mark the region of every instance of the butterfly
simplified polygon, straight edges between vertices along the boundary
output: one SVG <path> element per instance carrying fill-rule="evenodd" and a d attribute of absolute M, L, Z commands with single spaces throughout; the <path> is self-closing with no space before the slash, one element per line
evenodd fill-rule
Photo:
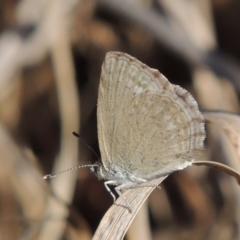
<path fill-rule="evenodd" d="M 98 136 L 101 155 L 101 162 L 76 167 L 65 170 L 57 174 L 47 175 L 43 178 L 51 178 L 61 173 L 74 169 L 84 167 L 88 167 L 101 179 L 105 179 L 104 185 L 115 201 L 116 197 L 108 187 L 113 184 L 118 195 L 121 196 L 123 189 L 132 188 L 156 178 L 166 176 L 175 171 L 183 169 L 192 164 L 195 155 L 203 149 L 206 135 L 205 131 L 204 118 L 198 108 L 198 104 L 188 91 L 177 85 L 172 84 L 157 70 L 149 67 L 130 55 L 120 52 L 108 52 L 103 63 L 100 80 L 97 108 Z M 125 198 L 129 209 L 130 206 Z"/>

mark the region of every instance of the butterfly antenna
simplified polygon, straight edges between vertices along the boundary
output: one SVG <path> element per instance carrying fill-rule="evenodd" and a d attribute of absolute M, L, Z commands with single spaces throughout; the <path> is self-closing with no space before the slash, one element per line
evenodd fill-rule
<path fill-rule="evenodd" d="M 99 165 L 95 164 L 88 164 L 86 165 L 82 165 L 74 167 L 69 168 L 55 174 L 49 174 L 44 176 L 43 179 L 50 179 L 55 177 L 61 174 L 65 173 L 69 171 L 75 170 L 81 168 L 87 167 L 91 168 L 95 167 L 99 167 Z M 73 135 L 77 137 L 91 150 L 98 159 L 100 159 L 98 155 L 89 145 L 80 135 L 75 132 L 73 132 Z"/>
<path fill-rule="evenodd" d="M 72 134 L 76 137 L 77 137 L 87 146 L 90 151 L 92 151 L 95 156 L 96 156 L 99 161 L 100 159 L 100 157 L 98 155 L 90 145 L 77 133 L 76 132 L 72 132 Z"/>
<path fill-rule="evenodd" d="M 61 174 L 65 173 L 69 171 L 75 170 L 81 168 L 87 167 L 91 168 L 95 167 L 99 167 L 99 165 L 95 164 L 86 164 L 88 165 L 83 165 L 69 168 L 62 171 L 58 173 L 54 174 L 49 174 L 44 176 L 43 179 L 50 179 L 55 177 Z"/>

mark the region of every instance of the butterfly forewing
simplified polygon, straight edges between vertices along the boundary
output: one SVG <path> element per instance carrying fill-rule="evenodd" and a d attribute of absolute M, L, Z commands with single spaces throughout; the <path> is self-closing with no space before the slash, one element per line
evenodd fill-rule
<path fill-rule="evenodd" d="M 107 169 L 112 169 L 118 172 L 127 172 L 139 178 L 148 179 L 167 174 L 176 170 L 185 168 L 193 159 L 192 153 L 197 150 L 201 150 L 203 146 L 203 141 L 205 137 L 204 121 L 196 102 L 188 92 L 180 87 L 172 84 L 161 74 L 156 70 L 151 68 L 125 53 L 113 52 L 107 53 L 102 69 L 99 91 L 98 106 L 98 135 L 103 165 Z"/>

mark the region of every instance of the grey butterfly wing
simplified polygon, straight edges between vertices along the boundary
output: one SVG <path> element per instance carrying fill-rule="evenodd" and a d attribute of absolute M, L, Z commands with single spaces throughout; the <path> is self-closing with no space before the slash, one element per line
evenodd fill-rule
<path fill-rule="evenodd" d="M 139 178 L 150 179 L 158 176 L 165 175 L 176 170 L 185 168 L 192 161 L 194 152 L 203 148 L 203 142 L 205 137 L 204 120 L 198 109 L 197 103 L 193 98 L 190 93 L 178 86 L 172 84 L 161 74 L 156 70 L 150 68 L 136 59 L 124 53 L 115 52 L 111 52 L 106 55 L 105 60 L 103 64 L 99 89 L 98 108 L 98 135 L 103 165 L 107 170 L 111 170 L 123 172 L 128 172 Z"/>

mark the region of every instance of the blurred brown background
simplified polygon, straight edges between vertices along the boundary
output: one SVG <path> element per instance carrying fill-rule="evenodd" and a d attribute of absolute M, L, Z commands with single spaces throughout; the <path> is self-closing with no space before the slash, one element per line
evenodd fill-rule
<path fill-rule="evenodd" d="M 71 239 L 90 239 L 107 209 L 112 205 L 112 199 L 105 189 L 103 184 L 86 168 L 69 172 L 48 181 L 41 179 L 44 175 L 82 164 L 94 163 L 98 158 L 80 141 L 72 135 L 73 130 L 80 133 L 83 139 L 100 155 L 98 146 L 96 110 L 97 97 L 101 65 L 107 51 L 122 51 L 130 54 L 151 67 L 159 69 L 172 83 L 177 84 L 189 90 L 197 100 L 201 109 L 208 110 L 222 110 L 239 114 L 240 68 L 240 2 L 236 0 L 118 0 L 32 0 L 18 1 L 0 0 L 0 178 L 0 239 Z M 146 206 L 144 225 L 133 223 L 125 238 L 130 239 L 160 239 L 240 239 L 240 189 L 235 180 L 221 172 L 197 166 L 175 173 L 165 180 L 161 191 L 156 189 L 150 197 Z M 240 161 L 236 152 L 239 141 L 240 126 L 236 124 L 236 131 L 232 143 L 215 124 L 207 124 L 206 159 L 222 162 L 239 171 Z"/>

